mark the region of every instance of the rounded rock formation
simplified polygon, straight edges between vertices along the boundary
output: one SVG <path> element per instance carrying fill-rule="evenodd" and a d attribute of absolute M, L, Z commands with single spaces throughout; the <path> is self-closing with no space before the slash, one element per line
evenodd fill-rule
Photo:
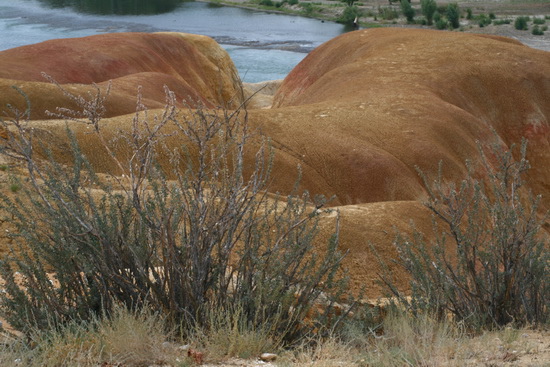
<path fill-rule="evenodd" d="M 477 156 L 476 140 L 483 143 L 495 140 L 506 146 L 521 142 L 522 136 L 529 140 L 528 158 L 533 168 L 529 174 L 530 187 L 536 192 L 549 192 L 550 173 L 546 168 L 550 162 L 550 53 L 529 48 L 514 40 L 499 37 L 427 30 L 384 28 L 363 30 L 344 34 L 322 45 L 308 55 L 286 78 L 276 93 L 272 110 L 253 114 L 254 120 L 264 120 L 263 129 L 292 161 L 300 161 L 305 171 L 310 170 L 315 179 L 311 191 L 337 195 L 339 204 L 348 204 L 400 200 L 416 200 L 422 197 L 423 191 L 415 166 L 430 176 L 436 175 L 439 161 L 443 161 L 445 179 L 456 182 L 466 174 L 464 162 Z M 545 205 L 550 208 L 550 198 L 545 197 Z"/>
<path fill-rule="evenodd" d="M 136 97 L 140 86 L 142 93 L 142 103 L 149 108 L 160 108 L 164 106 L 166 98 L 164 86 L 174 92 L 179 105 L 194 107 L 200 104 L 209 107 L 221 106 L 233 109 L 242 103 L 241 84 L 235 66 L 227 53 L 210 37 L 180 33 L 112 33 L 79 38 L 51 40 L 36 44 L 0 51 L 0 105 L 4 106 L 9 103 L 21 109 L 25 108 L 24 100 L 11 86 L 16 86 L 28 96 L 32 106 L 32 119 L 52 118 L 44 110 L 55 111 L 56 107 L 63 106 L 76 107 L 59 88 L 46 79 L 45 74 L 73 94 L 86 96 L 97 94 L 94 84 L 105 93 L 108 84 L 112 83 L 111 92 L 106 105 L 106 117 L 117 116 L 134 112 L 136 108 Z"/>

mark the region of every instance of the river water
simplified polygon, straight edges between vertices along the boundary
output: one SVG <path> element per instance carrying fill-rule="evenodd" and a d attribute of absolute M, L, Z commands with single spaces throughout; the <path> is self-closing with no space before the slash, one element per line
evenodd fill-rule
<path fill-rule="evenodd" d="M 335 23 L 288 15 L 268 13 L 246 9 L 220 6 L 201 2 L 185 2 L 177 5 L 175 9 L 167 13 L 146 15 L 101 15 L 78 12 L 69 7 L 54 8 L 36 0 L 0 0 L 0 50 L 11 48 L 57 38 L 79 37 L 109 32 L 141 32 L 174 31 L 201 34 L 213 37 L 228 51 L 236 65 L 243 81 L 248 82 L 281 79 L 313 49 L 322 43 L 344 32 L 344 26 Z"/>

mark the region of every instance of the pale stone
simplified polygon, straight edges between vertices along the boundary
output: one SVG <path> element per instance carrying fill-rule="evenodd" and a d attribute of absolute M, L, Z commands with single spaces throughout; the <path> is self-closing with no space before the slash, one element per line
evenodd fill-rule
<path fill-rule="evenodd" d="M 277 355 L 272 353 L 263 353 L 262 355 L 261 353 L 260 359 L 265 362 L 271 362 L 276 360 L 277 359 Z"/>

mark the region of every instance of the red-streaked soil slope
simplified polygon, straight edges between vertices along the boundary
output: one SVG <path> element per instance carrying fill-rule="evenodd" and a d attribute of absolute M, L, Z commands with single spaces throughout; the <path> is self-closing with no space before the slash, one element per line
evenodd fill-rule
<path fill-rule="evenodd" d="M 439 161 L 444 160 L 446 178 L 455 180 L 465 175 L 463 161 L 476 155 L 476 140 L 487 142 L 494 138 L 493 129 L 502 143 L 508 145 L 527 137 L 530 143 L 528 158 L 534 168 L 529 177 L 535 192 L 549 192 L 550 172 L 547 168 L 550 161 L 550 53 L 529 48 L 509 39 L 500 37 L 425 30 L 384 28 L 365 30 L 345 34 L 324 44 L 308 55 L 286 78 L 275 96 L 274 109 L 262 113 L 262 119 L 267 119 L 265 131 L 288 148 L 289 153 L 314 171 L 319 188 L 338 195 L 341 204 L 418 199 L 422 192 L 414 167 L 418 166 L 429 174 L 434 174 Z"/>
<path fill-rule="evenodd" d="M 253 111 L 252 118 L 261 122 L 265 133 L 273 138 L 284 166 L 303 165 L 304 185 L 315 193 L 336 194 L 342 215 L 342 247 L 350 252 L 347 262 L 355 286 L 366 285 L 371 287 L 370 295 L 378 292 L 373 284 L 378 263 L 368 248 L 371 242 L 388 258 L 395 255 L 391 245 L 395 233 L 391 226 L 406 230 L 409 219 L 413 219 L 424 231 L 430 232 L 429 213 L 415 200 L 422 200 L 424 192 L 415 167 L 419 167 L 430 177 L 436 178 L 438 162 L 443 159 L 443 173 L 446 181 L 457 181 L 466 175 L 465 160 L 477 157 L 476 140 L 484 144 L 495 140 L 506 146 L 520 142 L 522 137 L 529 139 L 528 158 L 533 167 L 528 176 L 531 190 L 542 194 L 545 207 L 550 208 L 550 57 L 550 53 L 529 48 L 509 39 L 491 36 L 408 29 L 371 29 L 345 34 L 324 44 L 315 50 L 290 73 L 276 93 L 274 107 L 267 111 Z M 283 176 L 284 167 L 277 175 Z"/>
<path fill-rule="evenodd" d="M 0 106 L 10 103 L 22 107 L 23 101 L 10 86 L 16 85 L 21 88 L 31 99 L 33 119 L 47 118 L 43 110 L 53 111 L 56 107 L 67 104 L 67 100 L 56 87 L 48 82 L 42 74 L 44 72 L 76 94 L 85 94 L 93 89 L 89 86 L 94 83 L 103 89 L 112 80 L 112 91 L 107 106 L 107 117 L 135 112 L 138 86 L 142 87 L 144 104 L 151 108 L 161 108 L 165 102 L 164 84 L 174 92 L 180 102 L 184 99 L 193 107 L 199 101 L 209 107 L 220 106 L 234 107 L 240 105 L 240 84 L 237 72 L 228 54 L 210 37 L 179 33 L 113 33 L 81 38 L 54 40 L 7 50 L 0 52 Z"/>

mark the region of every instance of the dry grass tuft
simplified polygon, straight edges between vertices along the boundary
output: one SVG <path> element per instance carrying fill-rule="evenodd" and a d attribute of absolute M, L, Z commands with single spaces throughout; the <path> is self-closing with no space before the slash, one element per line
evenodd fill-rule
<path fill-rule="evenodd" d="M 324 338 L 317 337 L 303 340 L 302 344 L 283 351 L 281 341 L 270 339 L 268 329 L 252 329 L 240 319 L 231 318 L 226 314 L 212 315 L 210 329 L 197 331 L 191 336 L 189 349 L 173 341 L 171 330 L 167 330 L 163 319 L 154 314 L 117 309 L 109 320 L 98 320 L 85 324 L 72 324 L 56 331 L 36 332 L 29 343 L 0 334 L 0 366 L 33 367 L 79 367 L 120 366 L 129 367 L 154 366 L 179 367 L 196 365 L 195 361 L 187 356 L 188 350 L 204 354 L 207 366 L 259 366 L 258 355 L 268 351 L 280 355 L 273 365 L 280 367 L 300 366 L 317 367 L 400 367 L 405 366 L 442 367 L 487 366 L 546 367 L 550 362 L 550 335 L 549 331 L 506 328 L 471 337 L 455 326 L 440 322 L 428 317 L 414 318 L 406 314 L 389 314 L 382 324 L 383 332 L 381 336 L 367 331 L 359 325 L 348 330 L 347 334 Z"/>
<path fill-rule="evenodd" d="M 284 354 L 278 364 L 280 366 L 302 366 L 329 367 L 352 366 L 361 366 L 363 362 L 361 352 L 352 347 L 348 344 L 342 342 L 336 338 L 330 338 L 321 341 L 319 340 L 305 343 L 294 350 Z"/>
<path fill-rule="evenodd" d="M 437 322 L 433 318 L 423 315 L 414 318 L 403 314 L 390 314 L 384 321 L 383 325 L 384 335 L 374 337 L 366 351 L 366 359 L 371 367 L 402 366 L 406 365 L 417 366 L 440 366 L 453 359 L 460 348 L 462 334 L 457 328 L 446 323 Z"/>
<path fill-rule="evenodd" d="M 88 367 L 97 367 L 103 363 L 128 366 L 175 365 L 183 363 L 186 359 L 184 351 L 178 349 L 175 344 L 165 342 L 173 333 L 166 328 L 164 320 L 157 315 L 147 313 L 146 311 L 132 312 L 118 306 L 109 319 L 95 319 L 86 323 L 72 323 L 66 326 L 46 331 L 37 331 L 31 334 L 29 344 L 19 339 L 7 339 L 0 347 L 0 366 L 45 367 Z"/>
<path fill-rule="evenodd" d="M 291 366 L 326 367 L 346 366 L 367 367 L 400 367 L 407 366 L 440 367 L 510 366 L 523 367 L 546 367 L 550 365 L 550 352 L 545 351 L 550 345 L 550 333 L 543 331 L 507 328 L 474 336 L 469 335 L 456 325 L 440 322 L 426 316 L 415 318 L 403 313 L 388 315 L 382 325 L 383 334 L 378 335 L 373 332 L 364 332 L 366 328 L 361 325 L 351 325 L 343 336 L 305 343 L 300 347 L 283 354 L 277 365 L 282 367 Z"/>
<path fill-rule="evenodd" d="M 114 316 L 110 319 L 104 322 L 100 323 L 96 333 L 99 337 L 103 346 L 101 354 L 103 358 L 127 365 L 148 365 L 153 363 L 160 364 L 166 363 L 175 358 L 173 351 L 166 347 L 166 341 L 172 338 L 173 332 L 166 327 L 165 320 L 157 314 L 151 314 L 144 310 L 133 312 L 129 312 L 121 307 L 117 307 L 114 312 Z"/>
<path fill-rule="evenodd" d="M 240 308 L 231 312 L 223 313 L 218 311 L 209 313 L 209 329 L 196 329 L 192 338 L 206 353 L 208 360 L 217 361 L 233 357 L 248 359 L 259 357 L 263 353 L 276 353 L 281 347 L 282 341 L 276 338 L 270 326 L 276 323 L 265 323 L 259 326 L 255 325 L 247 321 Z M 272 315 L 275 320 L 277 315 Z"/>

